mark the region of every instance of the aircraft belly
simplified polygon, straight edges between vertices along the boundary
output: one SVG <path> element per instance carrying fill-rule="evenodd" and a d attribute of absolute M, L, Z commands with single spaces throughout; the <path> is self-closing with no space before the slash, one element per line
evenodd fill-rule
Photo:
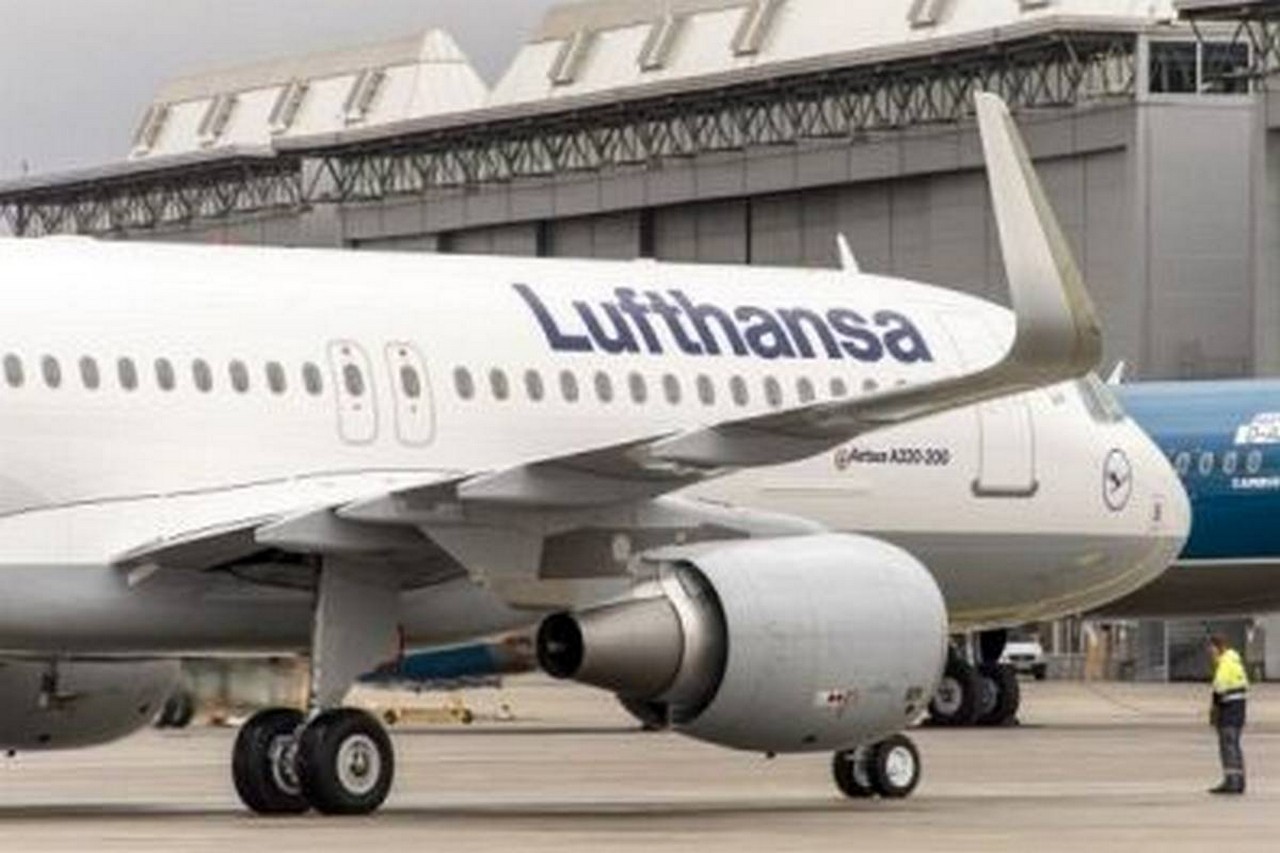
<path fill-rule="evenodd" d="M 929 569 L 942 590 L 954 631 L 960 631 L 1053 619 L 1085 611 L 1125 595 L 1151 581 L 1165 569 L 1169 553 L 1177 548 L 1180 540 L 1139 539 L 1131 536 L 990 532 L 865 531 L 907 549 Z"/>

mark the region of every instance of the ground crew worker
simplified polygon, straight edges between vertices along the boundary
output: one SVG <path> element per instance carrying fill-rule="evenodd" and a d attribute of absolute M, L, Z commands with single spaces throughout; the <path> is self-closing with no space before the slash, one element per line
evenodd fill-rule
<path fill-rule="evenodd" d="M 1246 702 L 1249 683 L 1241 658 L 1222 635 L 1214 634 L 1209 639 L 1209 650 L 1213 663 L 1212 700 L 1210 723 L 1217 729 L 1223 781 L 1209 792 L 1215 794 L 1243 794 L 1245 790 L 1245 775 L 1244 760 L 1241 744 L 1241 735 L 1246 719 Z"/>

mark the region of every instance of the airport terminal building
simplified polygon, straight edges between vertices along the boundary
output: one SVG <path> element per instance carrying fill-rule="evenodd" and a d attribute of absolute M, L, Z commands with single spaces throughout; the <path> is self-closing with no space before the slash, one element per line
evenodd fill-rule
<path fill-rule="evenodd" d="M 1277 65 L 1280 1 L 1174 0 L 591 0 L 554 7 L 492 88 L 478 76 L 454 41 L 442 31 L 175 80 L 161 88 L 115 165 L 0 184 L 0 228 L 22 235 L 85 234 L 117 238 L 365 249 L 821 266 L 837 265 L 836 234 L 846 234 L 863 269 L 956 286 L 1001 301 L 1006 289 L 972 112 L 974 91 L 995 90 L 1013 106 L 1106 324 L 1106 358 L 1140 379 L 1239 376 L 1280 372 L 1280 101 L 1266 89 L 1266 76 Z M 1139 670 L 1169 672 L 1170 645 L 1160 625 L 1140 631 Z"/>

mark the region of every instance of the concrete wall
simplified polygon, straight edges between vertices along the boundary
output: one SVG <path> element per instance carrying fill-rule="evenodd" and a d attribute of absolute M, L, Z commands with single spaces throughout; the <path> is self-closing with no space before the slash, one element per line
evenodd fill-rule
<path fill-rule="evenodd" d="M 1254 331 L 1247 319 L 1254 313 L 1254 213 L 1252 201 L 1255 116 L 1251 100 L 1231 98 L 1182 98 L 1175 101 L 1156 100 L 1141 109 L 1139 161 L 1143 169 L 1139 201 L 1144 207 L 1145 231 L 1140 234 L 1150 329 L 1142 362 L 1150 375 L 1184 378 L 1248 375 L 1254 364 Z"/>

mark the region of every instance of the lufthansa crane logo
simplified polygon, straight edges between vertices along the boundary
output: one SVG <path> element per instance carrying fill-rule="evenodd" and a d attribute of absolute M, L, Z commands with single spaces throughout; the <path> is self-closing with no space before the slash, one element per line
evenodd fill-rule
<path fill-rule="evenodd" d="M 1108 508 L 1115 512 L 1123 510 L 1130 500 L 1133 484 L 1133 474 L 1131 464 L 1126 454 L 1121 449 L 1112 449 L 1106 458 L 1103 467 L 1103 498 Z"/>

